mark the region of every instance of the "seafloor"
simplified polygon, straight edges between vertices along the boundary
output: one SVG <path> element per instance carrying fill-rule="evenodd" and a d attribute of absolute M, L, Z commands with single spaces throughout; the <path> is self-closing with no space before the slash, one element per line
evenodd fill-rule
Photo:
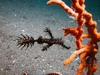
<path fill-rule="evenodd" d="M 65 12 L 62 8 L 56 5 L 48 5 L 45 3 L 49 0 L 0 0 L 0 75 L 23 75 L 24 72 L 28 74 L 29 75 L 44 75 L 49 72 L 59 72 L 63 74 L 61 75 L 75 75 L 76 71 L 77 71 L 77 67 L 79 64 L 79 59 L 78 57 L 70 64 L 66 66 L 63 66 L 63 60 L 67 59 L 75 49 L 75 39 L 73 36 L 69 35 L 65 37 L 63 36 L 63 32 L 62 27 L 74 27 L 78 24 L 75 22 L 69 23 L 73 20 L 70 15 Z M 42 45 L 35 43 L 33 47 L 26 50 L 24 49 L 22 50 L 16 46 L 16 42 L 15 39 L 21 34 L 26 34 L 30 36 L 33 36 L 35 39 L 39 37 L 40 35 L 44 37 L 44 38 L 49 37 L 45 32 L 44 34 L 43 30 L 46 28 L 44 27 L 49 27 L 51 30 L 55 38 L 60 37 L 62 37 L 67 46 L 71 46 L 72 47 L 68 50 L 58 45 L 54 45 L 50 47 L 47 51 L 43 51 L 41 50 L 43 45 Z M 100 0 L 86 0 L 85 5 L 86 3 L 86 10 L 93 14 L 93 19 L 98 22 L 97 27 L 98 31 L 100 31 Z M 99 47 L 97 57 L 99 69 L 96 71 L 94 75 L 99 75 L 100 73 L 100 50 L 99 52 L 100 46 Z M 70 7 L 70 0 L 63 0 L 66 1 L 66 5 L 67 3 Z M 83 43 L 87 43 L 86 38 Z M 84 70 L 84 75 L 85 75 L 85 71 L 87 71 L 87 69 Z M 100 45 L 99 42 L 98 44 L 99 46 Z"/>

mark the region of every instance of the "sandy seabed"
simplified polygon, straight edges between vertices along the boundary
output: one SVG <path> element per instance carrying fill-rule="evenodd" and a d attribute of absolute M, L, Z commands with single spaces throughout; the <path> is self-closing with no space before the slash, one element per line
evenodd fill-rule
<path fill-rule="evenodd" d="M 63 27 L 75 27 L 77 24 L 74 22 L 70 24 L 69 22 L 74 20 L 65 12 L 65 11 L 58 6 L 57 5 L 53 5 L 49 6 L 45 3 L 49 0 L 43 0 L 41 3 L 41 0 L 33 0 L 35 1 L 29 0 L 28 1 L 22 0 L 1 0 L 0 5 L 0 75 L 23 75 L 24 71 L 26 73 L 28 73 L 28 75 L 44 75 L 49 72 L 61 72 L 62 74 L 63 75 L 75 75 L 76 71 L 79 64 L 79 59 L 78 57 L 70 64 L 66 66 L 63 66 L 63 60 L 67 59 L 72 53 L 75 49 L 75 39 L 74 37 L 69 35 L 66 37 L 63 36 L 62 26 Z M 49 27 L 51 30 L 55 38 L 60 37 L 58 38 L 62 37 L 62 38 L 68 47 L 69 46 L 72 47 L 68 50 L 58 45 L 54 45 L 50 47 L 47 51 L 43 51 L 41 50 L 43 46 L 36 43 L 34 45 L 31 49 L 30 47 L 26 50 L 24 49 L 22 50 L 16 46 L 16 41 L 14 40 L 18 37 L 16 36 L 22 36 L 19 34 L 26 34 L 30 36 L 33 36 L 36 40 L 40 35 L 44 37 L 50 37 L 45 33 L 42 31 L 46 28 L 44 27 Z M 97 28 L 99 32 L 100 30 L 100 8 L 99 10 L 100 5 L 99 4 L 100 0 L 94 7 L 92 3 L 87 2 L 87 8 L 93 15 L 94 20 L 96 20 L 98 24 Z M 100 66 L 100 51 L 99 51 L 97 55 L 98 63 L 99 68 Z M 99 75 L 100 73 L 100 69 L 98 69 L 95 73 L 95 75 Z M 85 39 L 84 43 L 88 42 Z M 70 2 L 66 2 L 69 3 L 70 6 Z M 90 7 L 93 6 L 92 8 Z M 100 45 L 99 48 L 100 49 Z"/>

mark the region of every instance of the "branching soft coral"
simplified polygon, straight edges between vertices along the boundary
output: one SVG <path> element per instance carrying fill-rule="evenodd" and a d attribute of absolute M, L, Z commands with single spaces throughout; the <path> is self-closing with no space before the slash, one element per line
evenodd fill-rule
<path fill-rule="evenodd" d="M 74 60 L 75 57 L 79 55 L 80 59 L 80 65 L 78 67 L 76 75 L 83 75 L 83 71 L 85 67 L 86 68 L 88 69 L 87 75 L 93 75 L 93 74 L 98 68 L 97 64 L 96 66 L 97 61 L 95 55 L 97 54 L 98 50 L 98 46 L 97 44 L 100 40 L 100 32 L 99 34 L 96 28 L 96 24 L 97 25 L 96 21 L 93 21 L 92 16 L 92 14 L 91 14 L 85 10 L 85 8 L 84 1 L 86 0 L 71 0 L 72 2 L 72 6 L 70 7 L 65 4 L 62 0 L 50 0 L 46 3 L 50 5 L 51 4 L 56 4 L 61 6 L 66 12 L 75 17 L 76 22 L 77 20 L 78 25 L 74 28 L 63 28 L 64 32 L 64 36 L 68 36 L 66 35 L 70 34 L 74 36 L 75 36 L 76 40 L 76 51 L 74 51 L 70 57 L 62 63 L 65 65 L 69 64 L 70 63 Z M 89 40 L 88 44 L 84 45 L 82 43 L 83 38 L 88 38 Z M 82 26 L 85 26 L 87 30 L 87 33 L 83 33 L 84 31 L 84 29 L 82 29 Z"/>

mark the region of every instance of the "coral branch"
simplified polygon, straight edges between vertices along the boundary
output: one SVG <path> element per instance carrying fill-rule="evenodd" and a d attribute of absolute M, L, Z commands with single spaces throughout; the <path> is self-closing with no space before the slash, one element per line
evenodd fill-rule
<path fill-rule="evenodd" d="M 57 4 L 61 6 L 64 10 L 73 16 L 76 17 L 79 15 L 76 13 L 68 6 L 61 0 L 49 0 L 47 3 L 48 5 L 53 4 Z"/>
<path fill-rule="evenodd" d="M 63 62 L 64 65 L 66 65 L 70 63 L 74 60 L 75 57 L 84 52 L 85 52 L 85 49 L 84 48 L 79 50 L 73 52 L 73 53 L 68 59 Z"/>

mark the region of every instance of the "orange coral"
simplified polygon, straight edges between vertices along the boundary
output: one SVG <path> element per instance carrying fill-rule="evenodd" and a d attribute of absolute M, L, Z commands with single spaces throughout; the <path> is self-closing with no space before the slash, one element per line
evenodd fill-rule
<path fill-rule="evenodd" d="M 76 51 L 74 51 L 72 55 L 66 60 L 62 63 L 65 65 L 66 65 L 73 61 L 76 56 L 79 55 L 80 59 L 80 65 L 78 67 L 76 75 L 83 75 L 83 71 L 85 67 L 86 68 L 88 69 L 87 75 L 93 75 L 93 74 L 98 68 L 97 64 L 96 66 L 97 61 L 95 55 L 97 54 L 98 50 L 98 46 L 97 44 L 100 40 L 100 32 L 99 34 L 96 28 L 97 23 L 94 20 L 93 22 L 92 15 L 93 14 L 91 14 L 85 10 L 85 8 L 84 1 L 86 0 L 71 0 L 72 2 L 72 8 L 71 8 L 65 4 L 62 0 L 50 0 L 46 3 L 49 4 L 57 4 L 61 6 L 66 12 L 75 17 L 75 19 L 78 23 L 77 27 L 73 28 L 63 28 L 64 32 L 64 36 L 68 35 L 69 34 L 73 34 L 71 35 L 75 36 L 76 40 Z M 84 45 L 82 43 L 83 38 L 89 38 L 89 40 L 88 44 Z M 82 26 L 85 26 L 87 29 L 87 33 L 83 33 L 84 31 L 84 29 L 82 29 Z"/>

